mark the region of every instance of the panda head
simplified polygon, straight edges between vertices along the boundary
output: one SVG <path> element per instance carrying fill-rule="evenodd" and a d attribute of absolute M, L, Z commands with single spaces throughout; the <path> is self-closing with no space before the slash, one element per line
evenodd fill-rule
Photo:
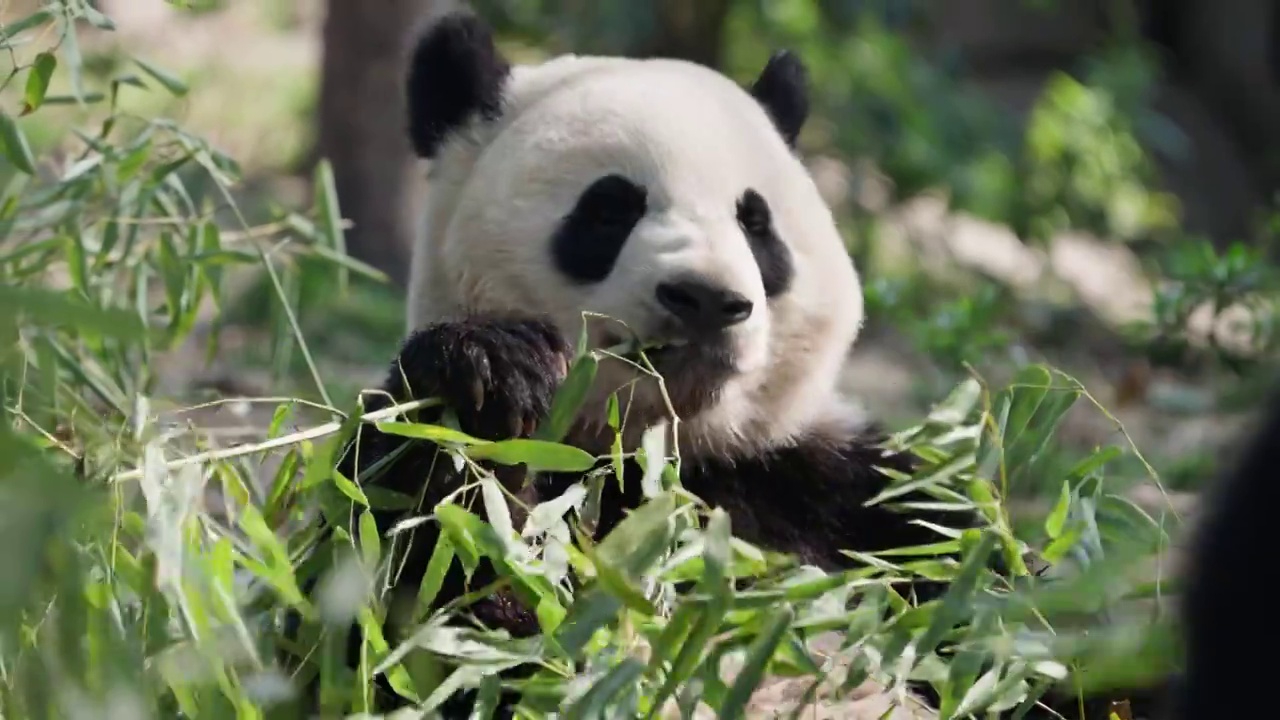
<path fill-rule="evenodd" d="M 748 89 L 710 69 L 678 60 L 562 56 L 541 64 L 512 66 L 496 49 L 489 27 L 470 14 L 456 13 L 437 19 L 418 40 L 409 68 L 407 94 L 410 135 L 417 153 L 430 161 L 425 219 L 412 256 L 408 317 L 410 327 L 481 313 L 535 313 L 552 317 L 569 339 L 578 337 L 585 321 L 592 347 L 608 347 L 630 337 L 667 346 L 648 355 L 665 381 L 665 392 L 632 365 L 616 359 L 603 362 L 579 434 L 589 436 L 603 418 L 604 397 L 617 390 L 631 428 L 642 429 L 673 409 L 681 419 L 681 442 L 686 452 L 755 452 L 834 423 L 848 423 L 850 414 L 835 396 L 840 367 L 861 325 L 863 308 L 859 280 L 828 208 L 794 150 L 808 111 L 805 67 L 790 53 L 776 53 Z"/>

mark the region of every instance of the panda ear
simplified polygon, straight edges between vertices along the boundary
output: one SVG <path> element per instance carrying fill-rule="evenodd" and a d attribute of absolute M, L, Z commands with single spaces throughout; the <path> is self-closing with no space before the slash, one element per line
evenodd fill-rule
<path fill-rule="evenodd" d="M 446 137 L 477 115 L 492 120 L 500 114 L 503 90 L 510 75 L 510 64 L 496 48 L 491 30 L 483 21 L 467 12 L 461 11 L 444 15 L 429 26 L 418 41 L 410 60 L 407 76 L 407 94 L 408 130 L 415 152 L 424 159 L 433 157 Z"/>
<path fill-rule="evenodd" d="M 789 146 L 794 148 L 799 135 L 808 117 L 810 109 L 808 91 L 808 72 L 803 62 L 793 53 L 783 50 L 774 54 L 750 89 L 751 95 L 762 105 Z"/>

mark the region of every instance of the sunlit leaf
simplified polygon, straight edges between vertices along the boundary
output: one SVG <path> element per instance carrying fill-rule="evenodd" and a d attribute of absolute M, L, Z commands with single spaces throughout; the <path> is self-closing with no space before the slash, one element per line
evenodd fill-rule
<path fill-rule="evenodd" d="M 48 51 L 37 54 L 29 70 L 24 94 L 23 116 L 36 110 L 43 104 L 52 74 L 57 64 L 56 56 Z"/>
<path fill-rule="evenodd" d="M 596 460 L 593 455 L 577 448 L 567 445 L 530 439 L 512 439 L 502 441 L 473 445 L 467 449 L 467 455 L 476 460 L 487 460 L 507 465 L 525 464 L 531 470 L 537 472 L 582 472 L 594 466 Z"/>
<path fill-rule="evenodd" d="M 188 91 L 187 85 L 173 75 L 157 67 L 138 58 L 134 58 L 134 62 L 145 72 L 159 83 L 172 94 L 176 96 L 184 96 Z"/>
<path fill-rule="evenodd" d="M 35 175 L 35 160 L 24 133 L 13 118 L 7 113 L 0 111 L 0 148 L 3 152 L 4 157 L 19 170 L 29 175 Z"/>

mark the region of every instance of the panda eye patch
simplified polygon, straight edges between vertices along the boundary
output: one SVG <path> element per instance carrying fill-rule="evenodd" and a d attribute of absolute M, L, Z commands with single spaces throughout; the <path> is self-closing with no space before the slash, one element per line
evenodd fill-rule
<path fill-rule="evenodd" d="M 647 210 L 647 194 L 644 188 L 619 175 L 611 174 L 597 179 L 579 197 L 573 209 L 563 220 L 552 241 L 552 251 L 557 267 L 569 277 L 580 282 L 600 282 L 609 275 L 626 240 Z"/>
<path fill-rule="evenodd" d="M 766 296 L 772 298 L 784 293 L 789 289 L 794 275 L 794 270 L 789 249 L 778 236 L 773 223 L 771 211 L 766 200 L 755 189 L 747 189 L 737 203 L 737 219 L 745 234 L 761 274 Z"/>

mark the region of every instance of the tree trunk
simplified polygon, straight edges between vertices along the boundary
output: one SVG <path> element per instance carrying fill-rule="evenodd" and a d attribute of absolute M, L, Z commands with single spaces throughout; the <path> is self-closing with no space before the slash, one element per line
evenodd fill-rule
<path fill-rule="evenodd" d="M 323 31 L 323 55 L 319 107 L 318 151 L 333 164 L 337 192 L 343 216 L 353 223 L 346 236 L 349 255 L 385 272 L 399 286 L 405 285 L 414 215 L 411 201 L 416 162 L 407 137 L 403 94 L 405 47 L 411 30 L 417 26 L 432 0 L 329 0 Z"/>
<path fill-rule="evenodd" d="M 653 7 L 656 18 L 657 32 L 650 37 L 642 39 L 638 50 L 632 53 L 641 56 L 683 59 L 714 68 L 719 68 L 722 57 L 725 23 L 731 3 L 727 0 L 655 0 Z"/>

